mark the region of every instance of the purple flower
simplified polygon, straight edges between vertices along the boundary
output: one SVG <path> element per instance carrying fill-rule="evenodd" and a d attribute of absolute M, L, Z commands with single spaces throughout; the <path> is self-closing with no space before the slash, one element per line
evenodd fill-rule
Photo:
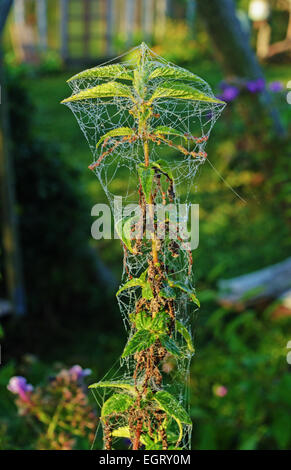
<path fill-rule="evenodd" d="M 220 99 L 224 101 L 229 102 L 233 101 L 239 94 L 239 90 L 236 86 L 232 85 L 228 85 L 222 84 L 221 86 L 223 90 L 222 94 L 219 97 Z"/>
<path fill-rule="evenodd" d="M 252 93 L 257 93 L 263 91 L 265 87 L 265 81 L 263 78 L 259 78 L 257 79 L 248 81 L 246 85 L 247 90 Z"/>
<path fill-rule="evenodd" d="M 92 373 L 91 369 L 85 368 L 87 369 L 82 369 L 82 367 L 78 365 L 74 365 L 69 371 L 70 375 L 74 378 L 73 379 L 77 381 L 81 380 Z"/>
<path fill-rule="evenodd" d="M 269 84 L 269 89 L 270 91 L 275 93 L 280 92 L 282 91 L 284 87 L 283 88 L 283 84 L 279 81 L 274 81 Z"/>
<path fill-rule="evenodd" d="M 29 395 L 32 390 L 33 390 L 33 386 L 31 384 L 27 384 L 27 380 L 24 377 L 20 376 L 15 376 L 11 378 L 7 387 L 8 390 L 15 394 L 19 395 L 19 396 L 23 401 L 28 402 L 30 401 Z"/>

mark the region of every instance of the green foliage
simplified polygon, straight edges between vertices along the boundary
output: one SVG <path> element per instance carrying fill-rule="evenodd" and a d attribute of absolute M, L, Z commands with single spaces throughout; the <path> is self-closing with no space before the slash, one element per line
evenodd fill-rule
<path fill-rule="evenodd" d="M 95 87 L 80 91 L 80 92 L 62 101 L 63 104 L 70 102 L 79 101 L 90 99 L 99 98 L 103 98 L 122 97 L 129 98 L 134 101 L 130 88 L 126 85 L 116 82 L 108 82 L 102 84 Z"/>
<path fill-rule="evenodd" d="M 169 286 L 172 288 L 177 288 L 188 294 L 188 295 L 193 302 L 199 307 L 200 307 L 200 303 L 198 299 L 194 293 L 187 285 L 187 284 L 180 281 L 174 281 L 170 279 L 168 279 Z"/>
<path fill-rule="evenodd" d="M 140 287 L 145 287 L 146 283 L 141 277 L 139 278 L 135 278 L 131 279 L 128 281 L 117 291 L 116 296 L 117 296 L 122 292 L 130 288 L 139 286 Z"/>
<path fill-rule="evenodd" d="M 188 331 L 186 327 L 178 320 L 177 319 L 175 323 L 177 331 L 182 335 L 187 345 L 189 352 L 193 354 L 195 351 L 192 340 L 191 336 Z"/>
<path fill-rule="evenodd" d="M 272 315 L 276 308 L 276 303 L 263 312 L 247 311 L 237 312 L 227 309 L 218 309 L 210 302 L 207 306 L 208 316 L 203 325 L 199 348 L 201 352 L 200 359 L 192 364 L 191 415 L 195 421 L 193 444 L 197 449 L 289 449 L 291 444 L 291 429 L 285 418 L 291 414 L 290 395 L 291 386 L 290 369 L 286 360 L 287 351 L 286 346 L 289 339 L 290 317 L 275 320 Z M 221 384 L 226 388 L 226 394 L 222 397 L 218 391 Z M 238 433 L 233 431 L 239 429 Z"/>
<path fill-rule="evenodd" d="M 182 137 L 187 143 L 187 139 L 183 133 L 184 132 L 178 131 L 180 130 L 175 129 L 165 126 L 159 126 L 155 128 L 153 132 L 157 135 L 170 135 Z"/>
<path fill-rule="evenodd" d="M 132 80 L 133 76 L 132 72 L 123 65 L 121 64 L 112 64 L 108 65 L 100 67 L 100 66 L 85 70 L 75 75 L 68 80 L 70 82 L 79 79 L 86 79 L 107 78 L 115 79 L 117 78 L 125 80 Z"/>
<path fill-rule="evenodd" d="M 113 395 L 107 400 L 104 403 L 101 410 L 101 417 L 103 418 L 114 413 L 122 413 L 128 410 L 129 407 L 133 405 L 134 401 L 134 398 L 126 394 L 118 393 L 120 394 L 115 394 Z"/>
<path fill-rule="evenodd" d="M 133 248 L 131 238 L 131 228 L 134 223 L 137 222 L 137 216 L 133 216 L 135 217 L 125 217 L 121 219 L 115 224 L 115 228 L 117 233 L 119 237 L 128 249 L 129 251 L 133 253 Z"/>
<path fill-rule="evenodd" d="M 145 198 L 147 203 L 150 204 L 151 202 L 151 198 L 153 183 L 155 172 L 153 168 L 151 167 L 147 167 L 143 164 L 138 165 L 138 173 Z"/>
<path fill-rule="evenodd" d="M 113 129 L 110 131 L 109 131 L 100 138 L 96 146 L 97 149 L 106 139 L 107 139 L 111 137 L 122 136 L 131 136 L 135 134 L 134 130 L 128 127 L 121 127 L 119 128 Z"/>
<path fill-rule="evenodd" d="M 154 396 L 154 398 L 162 409 L 164 410 L 177 421 L 181 423 L 191 425 L 192 423 L 190 418 L 188 414 L 182 406 L 173 395 L 168 392 L 164 391 L 158 391 Z"/>
<path fill-rule="evenodd" d="M 118 388 L 127 390 L 132 393 L 136 393 L 135 392 L 134 386 L 130 383 L 120 380 L 122 381 L 104 381 L 96 383 L 89 385 L 89 388 L 95 389 L 98 388 Z"/>
<path fill-rule="evenodd" d="M 159 407 L 163 410 L 176 421 L 179 427 L 180 433 L 179 432 L 178 444 L 181 440 L 183 435 L 183 424 L 192 425 L 191 419 L 185 410 L 176 398 L 167 391 L 158 391 L 154 396 L 154 400 L 158 403 Z"/>
<path fill-rule="evenodd" d="M 212 98 L 198 90 L 188 85 L 176 82 L 169 82 L 162 82 L 155 90 L 151 97 L 150 96 L 149 102 L 152 103 L 157 99 L 166 98 L 172 98 L 186 100 L 190 100 L 208 103 L 224 104 L 224 102 L 218 99 Z"/>
<path fill-rule="evenodd" d="M 122 357 L 125 357 L 144 350 L 148 349 L 156 340 L 156 335 L 148 330 L 145 330 L 141 329 L 136 332 L 128 342 L 123 352 Z"/>
<path fill-rule="evenodd" d="M 160 334 L 159 337 L 161 343 L 163 347 L 165 347 L 168 352 L 175 356 L 181 356 L 181 351 L 174 340 L 167 335 L 169 334 Z"/>
<path fill-rule="evenodd" d="M 164 66 L 165 67 L 156 67 L 153 72 L 149 75 L 149 80 L 151 80 L 157 78 L 162 78 L 178 80 L 180 79 L 183 80 L 197 81 L 198 82 L 203 83 L 202 79 L 196 75 L 186 70 L 182 69 L 172 68 Z"/>

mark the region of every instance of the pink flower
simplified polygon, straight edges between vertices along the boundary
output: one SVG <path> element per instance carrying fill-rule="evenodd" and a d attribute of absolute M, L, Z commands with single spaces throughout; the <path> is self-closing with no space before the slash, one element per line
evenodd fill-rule
<path fill-rule="evenodd" d="M 30 393 L 32 392 L 33 388 L 32 384 L 27 384 L 27 380 L 24 377 L 20 376 L 15 376 L 10 379 L 7 389 L 13 393 L 19 395 L 20 399 L 25 402 L 30 402 Z"/>
<path fill-rule="evenodd" d="M 215 395 L 219 397 L 223 397 L 227 395 L 228 391 L 228 390 L 225 386 L 221 385 L 218 385 L 214 387 L 214 391 L 213 389 Z"/>

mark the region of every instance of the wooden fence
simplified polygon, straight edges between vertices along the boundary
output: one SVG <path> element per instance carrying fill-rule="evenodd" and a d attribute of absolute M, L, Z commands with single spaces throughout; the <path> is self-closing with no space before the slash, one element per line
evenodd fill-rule
<path fill-rule="evenodd" d="M 123 49 L 131 47 L 136 40 L 144 40 L 149 42 L 162 38 L 165 33 L 167 18 L 171 16 L 189 21 L 193 20 L 195 11 L 195 0 L 14 0 L 13 16 L 11 20 L 12 41 L 16 52 L 20 59 L 32 61 L 38 57 L 40 53 L 49 49 L 59 51 L 64 61 L 77 60 L 93 60 L 99 57 L 111 57 Z"/>

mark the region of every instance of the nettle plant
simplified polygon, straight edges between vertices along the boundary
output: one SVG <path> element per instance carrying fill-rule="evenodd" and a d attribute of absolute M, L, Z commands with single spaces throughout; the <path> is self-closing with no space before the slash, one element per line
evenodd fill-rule
<path fill-rule="evenodd" d="M 122 63 L 108 63 L 82 72 L 72 77 L 68 82 L 73 91 L 72 96 L 62 101 L 73 111 L 93 153 L 94 161 L 89 167 L 98 177 L 112 206 L 116 209 L 116 196 L 128 205 L 115 216 L 115 229 L 122 242 L 124 253 L 123 283 L 116 294 L 129 338 L 122 354 L 120 366 L 113 376 L 108 375 L 101 381 L 90 386 L 101 407 L 101 419 L 105 449 L 120 448 L 118 440 L 123 439 L 132 450 L 144 449 L 148 450 L 181 449 L 189 447 L 192 423 L 187 410 L 187 386 L 190 361 L 194 351 L 191 330 L 191 317 L 199 305 L 193 285 L 191 245 L 185 238 L 185 218 L 178 214 L 180 197 L 189 208 L 189 194 L 197 168 L 206 160 L 205 146 L 213 126 L 226 104 L 215 97 L 207 83 L 196 75 L 182 68 L 172 65 L 156 55 L 143 43 L 131 51 Z M 168 215 L 173 207 L 177 209 L 175 221 Z M 164 217 L 160 217 L 157 209 L 164 208 Z"/>

